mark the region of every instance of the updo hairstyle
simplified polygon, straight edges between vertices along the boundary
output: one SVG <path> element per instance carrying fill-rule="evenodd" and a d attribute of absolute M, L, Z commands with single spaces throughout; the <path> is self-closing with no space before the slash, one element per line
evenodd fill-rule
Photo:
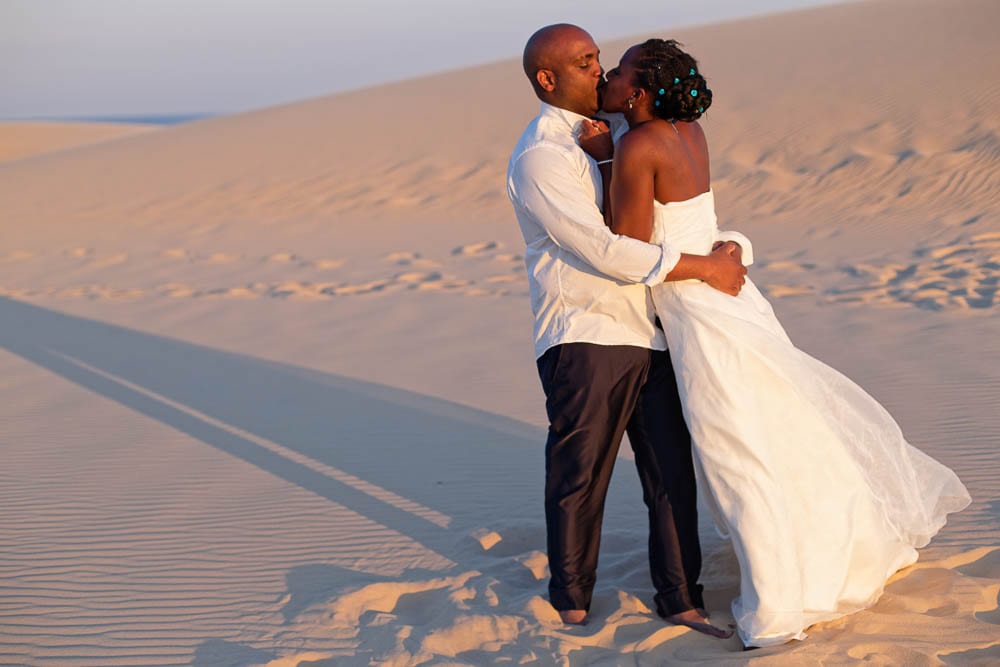
<path fill-rule="evenodd" d="M 712 103 L 712 92 L 708 87 L 705 79 L 698 70 L 697 62 L 692 56 L 682 50 L 675 40 L 650 39 L 640 45 L 635 85 L 649 92 L 654 100 L 654 116 L 664 119 L 689 122 L 699 119 Z"/>

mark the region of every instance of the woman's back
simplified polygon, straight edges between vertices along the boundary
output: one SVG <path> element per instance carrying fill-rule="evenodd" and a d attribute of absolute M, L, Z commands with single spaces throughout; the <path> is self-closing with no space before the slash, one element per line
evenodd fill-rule
<path fill-rule="evenodd" d="M 634 133 L 633 141 L 624 143 L 623 150 L 648 150 L 654 155 L 651 164 L 655 200 L 661 203 L 678 202 L 687 200 L 709 191 L 711 186 L 709 156 L 705 134 L 697 122 L 671 122 L 658 119 L 653 119 L 631 130 L 630 134 Z"/>

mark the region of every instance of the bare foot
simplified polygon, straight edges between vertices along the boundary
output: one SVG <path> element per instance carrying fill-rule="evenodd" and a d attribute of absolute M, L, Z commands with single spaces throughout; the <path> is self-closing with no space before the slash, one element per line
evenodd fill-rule
<path fill-rule="evenodd" d="M 712 625 L 702 613 L 695 609 L 691 609 L 680 613 L 665 617 L 668 622 L 678 625 L 682 625 L 702 633 L 719 638 L 730 638 L 734 633 L 730 630 L 725 630 Z"/>
<path fill-rule="evenodd" d="M 558 612 L 563 622 L 564 623 L 570 625 L 582 625 L 586 624 L 587 610 L 562 610 Z"/>

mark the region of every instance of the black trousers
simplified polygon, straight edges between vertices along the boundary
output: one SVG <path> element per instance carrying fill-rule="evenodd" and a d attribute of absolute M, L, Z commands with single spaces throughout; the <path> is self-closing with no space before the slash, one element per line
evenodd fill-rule
<path fill-rule="evenodd" d="M 658 614 L 665 616 L 704 605 L 701 586 L 697 582 L 702 565 L 697 526 L 696 491 L 689 432 L 684 421 L 669 353 L 636 347 L 571 343 L 550 347 L 537 362 L 550 423 L 546 448 L 545 509 L 550 570 L 549 597 L 556 610 L 589 609 L 595 581 L 606 492 L 623 433 L 629 433 L 649 518 L 649 560 Z"/>

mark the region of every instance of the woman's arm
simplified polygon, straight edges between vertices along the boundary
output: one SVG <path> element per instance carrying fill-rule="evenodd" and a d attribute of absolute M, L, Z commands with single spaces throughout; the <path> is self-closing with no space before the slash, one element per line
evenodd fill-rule
<path fill-rule="evenodd" d="M 654 215 L 653 206 L 655 195 L 654 191 L 655 157 L 641 136 L 631 132 L 624 135 L 617 144 L 614 168 L 611 175 L 610 201 L 605 201 L 605 208 L 611 211 L 610 227 L 615 234 L 624 235 L 648 242 L 652 236 Z"/>
<path fill-rule="evenodd" d="M 605 223 L 609 227 L 611 227 L 611 217 L 610 194 L 613 170 L 614 146 L 609 126 L 603 120 L 592 120 L 582 124 L 580 129 L 579 140 L 580 147 L 596 161 L 601 175 L 603 196 L 602 201 L 602 211 Z"/>
<path fill-rule="evenodd" d="M 611 187 L 613 175 L 613 161 L 610 159 L 599 164 L 599 170 L 601 175 L 603 196 L 602 200 L 603 204 L 602 211 L 605 223 L 608 227 L 613 229 L 612 220 L 611 193 Z"/>
<path fill-rule="evenodd" d="M 655 157 L 640 136 L 628 132 L 620 139 L 616 147 L 612 147 L 610 135 L 600 123 L 584 123 L 580 135 L 580 146 L 598 162 L 602 177 L 604 196 L 604 218 L 613 233 L 649 242 L 653 228 L 654 176 Z M 716 248 L 707 256 L 681 253 L 678 262 L 665 278 L 666 282 L 693 279 L 702 280 L 714 288 L 732 295 L 737 295 L 745 281 L 746 270 L 740 261 L 738 244 L 726 243 Z"/>

